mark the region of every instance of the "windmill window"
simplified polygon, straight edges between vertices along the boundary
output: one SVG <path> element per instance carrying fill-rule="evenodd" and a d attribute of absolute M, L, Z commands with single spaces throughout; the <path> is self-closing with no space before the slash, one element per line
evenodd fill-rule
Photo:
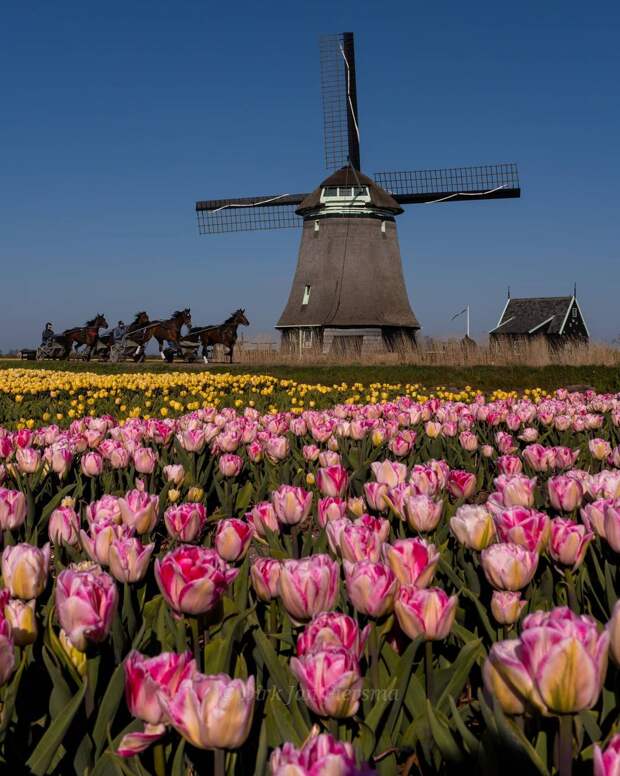
<path fill-rule="evenodd" d="M 308 304 L 310 299 L 311 286 L 309 285 L 305 285 L 302 301 L 302 305 L 304 306 Z"/>
<path fill-rule="evenodd" d="M 324 196 L 327 197 L 337 197 L 338 195 L 338 187 L 330 186 L 331 187 L 326 187 L 324 190 Z"/>
<path fill-rule="evenodd" d="M 576 319 L 578 314 L 577 312 L 577 308 L 575 307 L 573 307 L 571 313 L 573 319 Z"/>

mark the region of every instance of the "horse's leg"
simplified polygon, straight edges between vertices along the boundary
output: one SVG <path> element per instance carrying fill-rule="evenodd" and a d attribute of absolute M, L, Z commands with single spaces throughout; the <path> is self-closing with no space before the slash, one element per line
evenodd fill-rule
<path fill-rule="evenodd" d="M 229 345 L 229 363 L 232 364 L 233 362 L 234 341 Z"/>
<path fill-rule="evenodd" d="M 208 364 L 207 350 L 208 344 L 208 339 L 204 338 L 201 338 L 202 347 L 202 351 L 203 363 Z"/>
<path fill-rule="evenodd" d="M 159 336 L 155 337 L 158 343 L 160 359 L 165 360 L 165 357 L 163 352 L 164 346 L 164 342 L 165 340 L 159 338 Z"/>

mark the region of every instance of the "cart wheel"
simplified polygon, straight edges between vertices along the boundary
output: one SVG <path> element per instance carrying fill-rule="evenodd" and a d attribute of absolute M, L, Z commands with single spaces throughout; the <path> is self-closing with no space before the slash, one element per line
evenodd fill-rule
<path fill-rule="evenodd" d="M 40 361 L 45 359 L 45 353 L 41 347 L 39 347 L 36 352 L 36 356 L 35 357 L 37 361 Z"/>

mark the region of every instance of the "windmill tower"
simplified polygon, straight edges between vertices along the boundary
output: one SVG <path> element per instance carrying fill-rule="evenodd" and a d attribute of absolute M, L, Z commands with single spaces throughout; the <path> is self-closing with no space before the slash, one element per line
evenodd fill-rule
<path fill-rule="evenodd" d="M 288 301 L 276 326 L 282 333 L 283 348 L 290 351 L 360 352 L 368 343 L 381 343 L 388 351 L 415 342 L 416 331 L 421 328 L 409 302 L 403 272 L 395 218 L 404 212 L 402 205 L 482 199 L 520 197 L 520 191 L 516 164 L 503 164 L 461 168 L 377 173 L 372 180 L 361 172 L 354 43 L 352 32 L 321 38 L 321 80 L 324 127 L 325 162 L 332 173 L 313 192 L 202 201 L 196 203 L 200 233 L 205 234 L 299 226 L 303 227 L 299 255 Z"/>

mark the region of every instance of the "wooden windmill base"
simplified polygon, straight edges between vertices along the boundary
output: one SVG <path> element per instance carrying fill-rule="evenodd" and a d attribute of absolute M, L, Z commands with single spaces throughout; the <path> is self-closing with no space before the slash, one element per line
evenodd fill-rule
<path fill-rule="evenodd" d="M 370 353 L 401 352 L 405 353 L 417 347 L 416 338 L 416 328 L 377 327 L 337 328 L 314 326 L 312 327 L 289 327 L 282 329 L 281 352 L 287 355 L 327 355 L 339 358 L 358 358 Z"/>

